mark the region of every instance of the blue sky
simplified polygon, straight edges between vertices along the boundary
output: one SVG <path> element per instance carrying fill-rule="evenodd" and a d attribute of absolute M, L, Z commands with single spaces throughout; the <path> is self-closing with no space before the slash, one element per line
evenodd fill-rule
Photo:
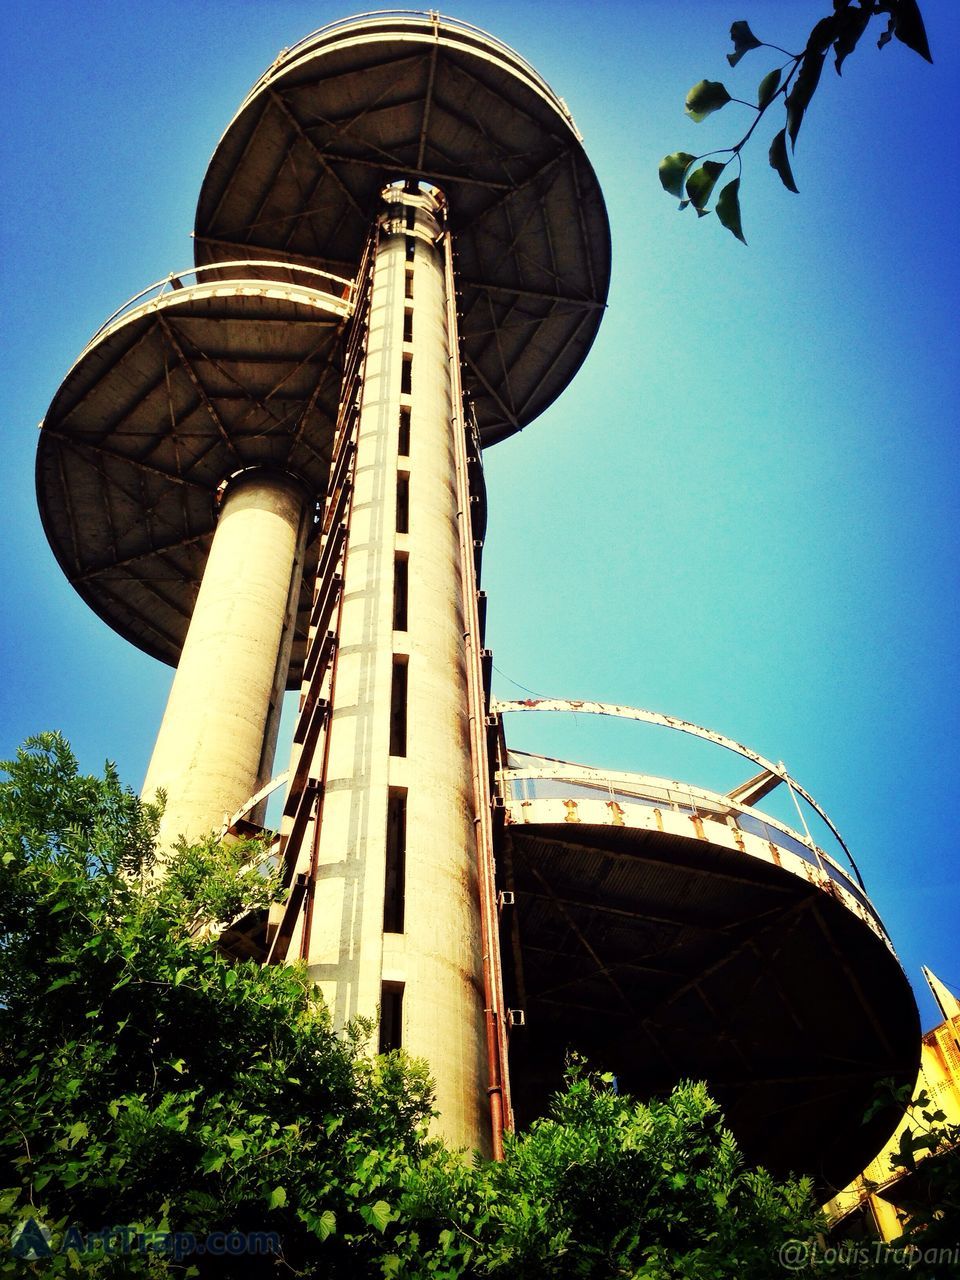
<path fill-rule="evenodd" d="M 483 567 L 498 693 L 594 698 L 653 708 L 709 725 L 786 764 L 840 825 L 917 990 L 925 1026 L 936 1020 L 919 964 L 960 988 L 960 909 L 954 812 L 958 765 L 957 435 L 958 153 L 953 104 L 960 75 L 960 12 L 953 0 L 923 0 L 934 67 L 895 43 L 879 53 L 868 35 L 838 79 L 829 67 L 801 132 L 794 169 L 801 195 L 789 195 L 766 165 L 766 132 L 747 153 L 742 190 L 746 249 L 710 218 L 699 224 L 660 191 L 655 166 L 665 152 L 722 146 L 737 139 L 749 115 L 733 104 L 699 127 L 683 117 L 683 94 L 699 78 L 721 79 L 746 98 L 777 60 L 758 50 L 731 72 L 725 60 L 729 22 L 746 17 L 761 38 L 794 48 L 829 4 L 770 0 L 520 5 L 479 1 L 447 10 L 492 31 L 528 58 L 570 105 L 606 196 L 614 243 L 610 308 L 586 365 L 558 402 L 522 434 L 487 453 L 490 529 Z M 349 11 L 327 4 L 166 0 L 165 4 L 13 1 L 4 8 L 3 343 L 7 488 L 1 511 L 6 593 L 0 633 L 6 683 L 0 718 L 0 755 L 40 728 L 62 728 L 89 769 L 112 757 L 131 786 L 140 786 L 171 673 L 112 634 L 66 585 L 40 530 L 32 479 L 37 426 L 68 367 L 107 314 L 148 283 L 190 264 L 193 208 L 209 155 L 244 94 L 280 48 Z M 660 733 L 579 717 L 514 716 L 510 741 L 522 749 L 712 783 L 714 764 Z"/>

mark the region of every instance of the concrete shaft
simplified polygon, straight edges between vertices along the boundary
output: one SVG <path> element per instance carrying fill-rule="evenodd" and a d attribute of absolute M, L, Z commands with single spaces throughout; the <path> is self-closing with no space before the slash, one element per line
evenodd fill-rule
<path fill-rule="evenodd" d="M 235 476 L 226 489 L 207 565 L 144 785 L 144 798 L 152 798 L 160 787 L 168 793 L 160 833 L 160 848 L 168 847 L 181 835 L 192 841 L 219 827 L 269 779 L 293 634 L 308 522 L 307 493 L 295 479 L 282 473 L 256 469 Z"/>
<path fill-rule="evenodd" d="M 380 1043 L 426 1059 L 437 1085 L 438 1130 L 451 1145 L 489 1151 L 489 1121 L 485 1096 L 485 1042 L 478 889 L 474 830 L 450 365 L 457 337 L 448 333 L 444 264 L 433 196 L 393 190 L 394 212 L 384 217 L 375 261 L 334 693 L 312 922 L 305 955 L 339 1026 L 354 1015 L 380 1016 Z"/>

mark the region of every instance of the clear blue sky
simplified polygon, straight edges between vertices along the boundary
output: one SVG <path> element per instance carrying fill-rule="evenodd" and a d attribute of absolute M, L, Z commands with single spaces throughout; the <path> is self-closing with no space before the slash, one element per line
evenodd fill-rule
<path fill-rule="evenodd" d="M 702 150 L 736 140 L 747 112 L 733 105 L 698 127 L 681 112 L 686 88 L 706 76 L 747 97 L 775 60 L 759 50 L 730 72 L 724 58 L 730 21 L 746 17 L 761 38 L 795 48 L 830 0 L 720 0 L 518 4 L 480 1 L 447 9 L 490 30 L 531 60 L 571 107 L 607 198 L 615 255 L 609 310 L 589 360 L 560 401 L 526 431 L 487 454 L 490 526 L 484 569 L 499 694 L 516 695 L 512 680 L 540 693 L 633 703 L 699 721 L 786 762 L 843 830 L 919 995 L 925 1026 L 936 1020 L 918 965 L 960 987 L 957 826 L 958 720 L 957 447 L 958 148 L 954 107 L 960 75 L 960 10 L 954 0 L 923 0 L 935 66 L 895 44 L 878 53 L 868 36 L 838 80 L 830 67 L 804 125 L 794 167 L 801 195 L 788 195 L 765 162 L 766 134 L 748 153 L 742 193 L 748 249 L 660 193 L 655 164 L 668 150 Z M 245 92 L 282 46 L 348 11 L 328 4 L 167 0 L 164 4 L 11 0 L 3 10 L 3 341 L 6 485 L 1 510 L 4 568 L 2 756 L 37 729 L 61 728 L 91 770 L 108 757 L 139 787 L 169 686 L 170 672 L 113 635 L 67 586 L 42 536 L 32 485 L 37 426 L 68 367 L 106 315 L 147 283 L 190 264 L 193 209 L 208 157 Z M 672 742 L 627 726 L 542 716 L 513 718 L 514 745 L 578 759 L 711 782 Z"/>

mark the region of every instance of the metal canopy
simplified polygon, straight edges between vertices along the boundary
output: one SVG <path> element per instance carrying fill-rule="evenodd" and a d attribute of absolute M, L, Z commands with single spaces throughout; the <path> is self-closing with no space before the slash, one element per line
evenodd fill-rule
<path fill-rule="evenodd" d="M 215 150 L 202 187 L 196 219 L 196 261 L 203 264 L 251 250 L 352 275 L 385 183 L 417 178 L 443 189 L 455 239 L 464 387 L 475 403 L 483 444 L 495 443 L 530 422 L 558 396 L 583 362 L 599 326 L 609 286 L 610 234 L 600 188 L 566 107 L 523 59 L 491 36 L 451 19 L 399 13 L 365 16 L 322 29 L 279 57 L 247 98 Z"/>
<path fill-rule="evenodd" d="M 513 1090 L 518 1122 L 528 1122 L 560 1079 L 565 1053 L 574 1048 L 617 1076 L 622 1088 L 647 1097 L 684 1078 L 707 1079 L 748 1157 L 781 1172 L 792 1169 L 816 1175 L 823 1185 L 844 1185 L 882 1143 L 897 1118 L 882 1114 L 865 1126 L 861 1121 L 881 1077 L 912 1082 L 917 1068 L 919 1029 L 915 1004 L 905 976 L 887 942 L 846 906 L 837 894 L 783 867 L 673 833 L 623 827 L 538 821 L 538 801 L 528 802 L 523 822 L 505 827 L 505 885 L 515 892 L 514 975 L 527 1026 L 511 1040 Z"/>
<path fill-rule="evenodd" d="M 174 665 L 179 658 L 214 533 L 218 489 L 233 473 L 258 465 L 297 474 L 318 497 L 324 492 L 340 387 L 341 328 L 351 308 L 348 286 L 341 297 L 304 284 L 267 284 L 253 278 L 183 284 L 173 276 L 171 288 L 111 320 L 84 350 L 61 386 L 42 425 L 37 460 L 38 501 L 46 534 L 62 569 L 86 602 L 115 630 L 153 656 Z M 289 684 L 299 684 L 313 575 L 305 575 Z M 243 274 L 238 264 L 229 264 L 233 275 Z"/>

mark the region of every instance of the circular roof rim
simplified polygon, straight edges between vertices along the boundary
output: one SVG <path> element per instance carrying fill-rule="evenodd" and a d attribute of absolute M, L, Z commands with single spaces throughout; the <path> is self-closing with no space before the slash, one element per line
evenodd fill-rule
<path fill-rule="evenodd" d="M 493 696 L 490 707 L 491 714 L 527 711 L 566 712 L 602 715 L 633 720 L 686 733 L 711 742 L 755 763 L 784 782 L 808 803 L 826 824 L 847 856 L 862 890 L 867 892 L 860 872 L 845 841 L 832 821 L 816 800 L 791 776 L 782 763 L 776 764 L 735 740 L 689 721 L 645 709 L 588 700 L 571 700 L 540 697 L 523 700 L 501 700 Z"/>
<path fill-rule="evenodd" d="M 578 142 L 584 141 L 566 103 L 551 87 L 541 74 L 520 54 L 505 42 L 483 28 L 460 19 L 431 10 L 399 9 L 382 9 L 366 11 L 321 26 L 282 50 L 252 86 L 235 115 L 234 120 L 255 96 L 291 67 L 322 47 L 329 48 L 331 41 L 345 34 L 357 34 L 364 30 L 377 34 L 388 33 L 403 37 L 405 26 L 415 28 L 405 33 L 416 39 L 429 38 L 430 31 L 437 40 L 441 32 L 466 38 L 474 49 L 485 43 L 494 52 L 506 58 L 559 113 L 570 127 Z"/>
<path fill-rule="evenodd" d="M 529 752 L 511 750 L 508 754 L 530 760 L 540 760 L 556 768 L 538 768 L 534 763 L 520 766 L 507 765 L 503 772 L 511 778 L 534 780 L 540 778 L 579 782 L 586 786 L 598 784 L 601 777 L 607 777 L 613 785 L 636 786 L 639 792 L 644 785 L 674 790 L 692 801 L 706 801 L 717 806 L 756 816 L 775 829 L 803 841 L 802 833 L 776 817 L 730 796 L 697 783 L 638 771 L 608 770 L 537 755 Z M 818 846 L 818 853 L 845 878 L 850 879 L 847 871 L 826 851 Z"/>
<path fill-rule="evenodd" d="M 643 801 L 641 782 L 651 789 L 669 792 L 680 804 L 689 803 L 702 817 L 709 808 L 715 811 L 705 816 L 715 818 L 724 812 L 735 812 L 759 819 L 768 830 L 768 839 L 791 855 L 803 857 L 787 843 L 777 840 L 778 834 L 801 845 L 811 853 L 815 852 L 820 868 L 830 880 L 852 896 L 868 914 L 891 950 L 896 954 L 892 942 L 877 908 L 863 886 L 857 887 L 847 870 L 820 846 L 811 849 L 801 832 L 770 814 L 735 800 L 726 795 L 692 783 L 645 774 L 627 774 L 620 773 L 618 777 L 636 785 L 638 790 L 635 807 L 643 809 L 651 798 Z M 576 778 L 575 770 L 584 766 L 570 765 L 570 772 L 509 767 L 503 771 L 504 779 L 575 781 L 588 786 L 596 785 L 592 778 Z M 538 796 L 534 794 L 527 797 L 522 803 L 533 806 L 558 800 L 557 796 Z M 617 777 L 610 778 L 618 802 L 629 812 L 632 800 L 615 791 Z M 535 810 L 525 809 L 524 824 L 536 825 L 538 821 Z M 758 833 L 741 828 L 743 835 L 751 839 L 761 839 Z M 507 796 L 506 804 L 517 803 L 516 798 Z M 587 827 L 595 825 L 580 818 L 580 823 Z M 604 794 L 597 784 L 597 798 Z M 577 804 L 588 797 L 576 796 Z M 793 874 L 801 874 L 786 866 Z"/>
<path fill-rule="evenodd" d="M 109 584 L 100 591 L 86 564 L 68 556 L 71 516 L 61 517 L 54 512 L 43 468 L 66 435 L 61 423 L 72 410 L 63 398 L 87 361 L 97 361 L 100 352 L 118 341 L 123 343 L 128 329 L 146 323 L 148 328 L 167 314 L 175 319 L 178 306 L 189 316 L 204 318 L 203 312 L 192 303 L 220 303 L 207 318 L 217 324 L 223 317 L 255 322 L 280 314 L 288 319 L 296 307 L 301 312 L 297 318 L 330 336 L 325 349 L 341 345 L 344 326 L 353 312 L 353 281 L 343 279 L 343 297 L 304 285 L 261 275 L 245 279 L 210 279 L 191 286 L 176 287 L 171 281 L 198 274 L 191 269 L 165 278 L 134 297 L 132 310 L 120 309 L 81 351 L 60 382 L 39 428 L 34 470 L 40 520 L 51 551 L 66 578 L 85 604 L 115 633 L 154 659 L 175 667 L 184 639 L 176 634 L 141 607 L 124 600 Z M 191 533 L 186 542 L 197 545 L 215 532 L 215 520 Z M 303 268 L 310 279 L 342 280 L 331 272 Z M 180 487 L 182 476 L 154 466 L 151 471 Z M 302 658 L 295 658 L 290 688 L 299 687 Z M 206 490 L 211 502 L 218 483 L 201 479 L 196 486 Z M 269 261 L 265 264 L 289 275 L 291 263 Z M 200 269 L 213 273 L 228 264 L 217 262 Z M 329 405 L 328 422 L 334 424 L 336 400 Z M 244 259 L 232 265 L 256 265 L 257 259 Z M 309 588 L 305 600 L 302 592 L 300 605 L 309 609 Z M 142 298 L 159 288 L 159 296 Z M 182 613 L 174 600 L 171 611 Z M 100 564 L 95 571 L 116 566 Z M 154 554 L 159 548 L 148 548 L 147 554 Z M 138 466 L 137 458 L 125 459 Z M 142 559 L 138 552 L 129 559 Z M 333 381 L 339 386 L 339 373 Z"/>
<path fill-rule="evenodd" d="M 105 334 L 114 330 L 117 322 L 147 308 L 149 304 L 180 296 L 202 297 L 214 285 L 220 289 L 240 285 L 261 288 L 272 283 L 262 277 L 236 277 L 202 282 L 197 278 L 203 273 L 238 267 L 275 268 L 279 274 L 274 286 L 312 293 L 332 301 L 338 314 L 349 315 L 352 310 L 356 281 L 325 270 L 300 264 L 269 259 L 234 259 L 194 265 L 155 281 L 129 298 L 102 323 L 84 347 L 74 364 Z M 298 282 L 287 282 L 282 279 L 283 273 L 299 273 L 332 281 L 350 290 L 347 299 Z M 191 276 L 197 280 L 193 286 L 179 283 Z M 147 299 L 140 307 L 133 306 L 141 299 Z M 152 298 L 148 297 L 155 289 L 157 295 Z"/>

